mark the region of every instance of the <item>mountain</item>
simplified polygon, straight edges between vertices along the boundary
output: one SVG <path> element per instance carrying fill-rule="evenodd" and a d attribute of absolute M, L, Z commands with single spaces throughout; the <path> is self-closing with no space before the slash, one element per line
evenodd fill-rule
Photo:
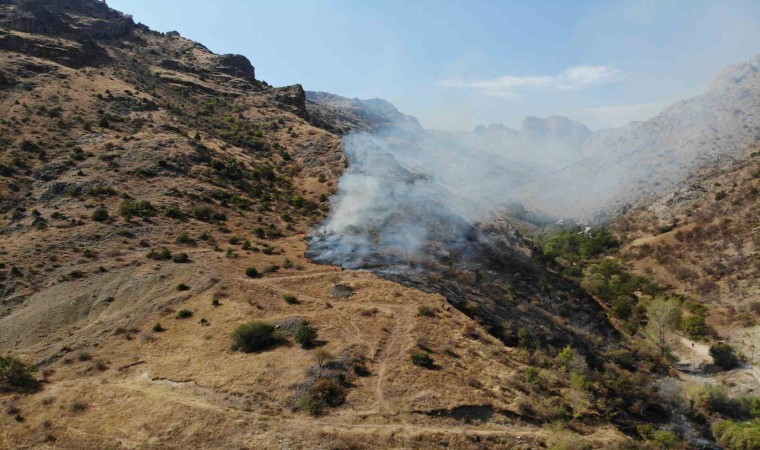
<path fill-rule="evenodd" d="M 579 365 L 600 377 L 598 353 L 623 345 L 592 299 L 530 259 L 527 241 L 514 234 L 482 276 L 499 283 L 501 290 L 488 291 L 477 272 L 480 262 L 467 258 L 449 269 L 463 281 L 441 285 L 431 277 L 426 292 L 362 271 L 311 263 L 306 257 L 308 233 L 325 219 L 347 162 L 340 134 L 352 130 L 375 130 L 400 121 L 410 130 L 418 125 L 381 100 L 346 100 L 326 94 L 307 94 L 301 86 L 273 87 L 258 78 L 252 62 L 242 55 L 217 55 L 176 32 L 158 33 L 96 0 L 4 0 L 0 2 L 0 140 L 4 149 L 0 157 L 0 402 L 8 413 L 0 425 L 1 448 L 284 448 L 362 448 L 370 439 L 374 447 L 536 448 L 565 438 L 564 432 L 547 431 L 546 425 L 575 411 L 591 418 L 599 413 L 567 394 L 572 388 L 554 375 L 539 384 L 533 382 L 540 350 L 577 342 L 579 349 L 565 352 Z M 580 423 L 589 445 L 604 447 L 628 440 L 621 424 L 650 420 L 653 415 L 632 409 L 614 419 Z M 526 310 L 524 317 L 507 325 L 491 309 L 500 313 Z M 526 280 L 503 271 L 510 263 L 521 267 Z M 482 229 L 497 239 L 505 239 L 493 224 Z M 553 287 L 529 286 L 542 278 L 552 279 Z M 439 291 L 456 287 L 451 303 Z M 484 243 L 477 251 L 492 252 Z"/>
<path fill-rule="evenodd" d="M 553 213 L 557 216 L 569 216 L 591 218 L 598 214 L 624 209 L 637 201 L 677 186 L 691 171 L 700 167 L 735 159 L 760 138 L 760 116 L 756 112 L 760 104 L 760 54 L 748 62 L 730 66 L 720 73 L 707 93 L 672 105 L 652 119 L 615 130 L 605 130 L 594 133 L 584 143 L 584 159 L 528 186 L 524 198 L 526 207 Z"/>
<path fill-rule="evenodd" d="M 314 124 L 323 126 L 340 133 L 347 133 L 351 131 L 377 131 L 391 127 L 409 127 L 419 129 L 420 125 L 416 118 L 403 114 L 392 104 L 382 99 L 370 99 L 366 100 L 352 99 L 329 93 L 306 91 L 307 108 Z"/>

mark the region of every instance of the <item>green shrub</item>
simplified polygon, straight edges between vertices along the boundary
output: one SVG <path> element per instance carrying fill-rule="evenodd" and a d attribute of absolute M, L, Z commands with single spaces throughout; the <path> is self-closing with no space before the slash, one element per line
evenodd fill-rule
<path fill-rule="evenodd" d="M 737 422 L 725 420 L 714 423 L 712 427 L 713 434 L 721 447 L 730 450 L 751 450 L 760 449 L 760 421 L 756 420 L 751 422 Z"/>
<path fill-rule="evenodd" d="M 432 358 L 429 354 L 425 352 L 420 352 L 422 353 L 417 353 L 413 354 L 411 358 L 414 365 L 426 368 L 434 368 L 434 362 Z"/>
<path fill-rule="evenodd" d="M 176 290 L 179 291 L 186 291 L 190 289 L 191 288 L 187 285 L 183 283 L 181 283 L 176 286 Z"/>
<path fill-rule="evenodd" d="M 32 374 L 37 370 L 33 365 L 27 364 L 15 357 L 11 356 L 0 356 L 0 388 L 4 385 L 7 387 L 23 387 L 32 385 L 37 382 Z"/>
<path fill-rule="evenodd" d="M 160 323 L 156 323 L 153 327 L 152 329 L 153 331 L 158 333 L 166 331 L 165 330 L 165 329 Z"/>
<path fill-rule="evenodd" d="M 275 333 L 275 327 L 265 322 L 257 321 L 253 321 L 241 325 L 236 328 L 233 333 L 233 347 L 238 350 L 248 353 L 264 350 L 277 344 L 280 340 Z"/>
<path fill-rule="evenodd" d="M 318 334 L 316 328 L 312 327 L 306 321 L 297 328 L 294 337 L 295 341 L 304 348 L 308 348 L 313 346 L 317 338 Z"/>
<path fill-rule="evenodd" d="M 97 208 L 93 212 L 92 216 L 92 220 L 99 222 L 104 222 L 109 219 L 109 214 L 107 209 L 101 206 Z"/>
<path fill-rule="evenodd" d="M 254 267 L 248 267 L 245 272 L 246 276 L 247 276 L 250 278 L 257 278 L 259 277 L 259 273 L 257 269 Z"/>
<path fill-rule="evenodd" d="M 149 201 L 143 200 L 138 201 L 124 200 L 120 206 L 120 214 L 125 217 L 128 218 L 134 217 L 147 218 L 155 216 L 156 210 L 154 206 Z"/>
<path fill-rule="evenodd" d="M 189 256 L 185 253 L 177 253 L 179 254 L 174 254 L 172 257 L 172 261 L 175 263 L 185 263 L 189 262 Z"/>
<path fill-rule="evenodd" d="M 709 354 L 713 359 L 714 363 L 719 367 L 725 370 L 729 370 L 738 366 L 740 362 L 739 358 L 734 348 L 730 344 L 724 343 L 716 343 L 710 347 Z"/>
<path fill-rule="evenodd" d="M 193 217 L 199 220 L 210 220 L 213 214 L 212 210 L 209 208 L 204 206 L 200 206 L 193 209 Z"/>
<path fill-rule="evenodd" d="M 708 334 L 709 330 L 706 324 L 703 316 L 694 315 L 696 316 L 691 316 L 683 317 L 681 323 L 681 329 L 686 333 L 693 339 L 699 339 L 704 337 Z"/>
<path fill-rule="evenodd" d="M 193 312 L 192 311 L 187 309 L 183 309 L 178 312 L 176 317 L 179 319 L 185 319 L 189 318 L 193 316 Z"/>
<path fill-rule="evenodd" d="M 298 299 L 295 295 L 291 294 L 283 294 L 282 297 L 285 302 L 289 304 L 296 304 L 300 303 Z"/>
<path fill-rule="evenodd" d="M 168 260 L 172 258 L 172 255 L 169 249 L 164 247 L 158 250 L 152 248 L 146 256 L 150 259 L 162 261 L 160 260 Z"/>

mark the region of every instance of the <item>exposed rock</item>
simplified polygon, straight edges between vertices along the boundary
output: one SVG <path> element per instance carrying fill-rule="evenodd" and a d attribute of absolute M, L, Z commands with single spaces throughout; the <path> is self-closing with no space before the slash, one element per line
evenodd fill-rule
<path fill-rule="evenodd" d="M 252 83 L 256 82 L 255 74 L 255 70 L 250 61 L 245 56 L 237 54 L 226 54 L 217 56 L 217 70 L 220 72 L 225 73 L 231 76 L 241 78 Z"/>

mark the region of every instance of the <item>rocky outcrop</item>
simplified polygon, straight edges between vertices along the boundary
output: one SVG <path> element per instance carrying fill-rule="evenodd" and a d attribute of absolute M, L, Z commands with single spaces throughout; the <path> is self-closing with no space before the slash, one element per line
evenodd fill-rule
<path fill-rule="evenodd" d="M 236 54 L 226 54 L 217 56 L 217 62 L 216 69 L 220 72 L 234 77 L 241 78 L 249 82 L 256 83 L 255 70 L 249 59 L 242 55 Z"/>
<path fill-rule="evenodd" d="M 307 105 L 311 122 L 316 126 L 341 133 L 352 131 L 376 131 L 394 126 L 421 128 L 416 118 L 401 113 L 393 104 L 381 99 L 352 99 L 329 93 L 308 91 L 306 95 Z"/>
<path fill-rule="evenodd" d="M 308 114 L 306 106 L 306 95 L 304 89 L 300 84 L 279 88 L 275 88 L 271 91 L 273 92 L 275 101 L 293 108 L 295 113 L 297 113 L 300 117 L 307 118 Z"/>
<path fill-rule="evenodd" d="M 26 33 L 53 35 L 63 35 L 74 38 L 85 39 L 97 39 L 121 37 L 127 35 L 134 27 L 134 23 L 130 17 L 111 9 L 103 2 L 92 0 L 17 0 L 8 2 L 0 10 L 0 25 L 5 28 Z"/>

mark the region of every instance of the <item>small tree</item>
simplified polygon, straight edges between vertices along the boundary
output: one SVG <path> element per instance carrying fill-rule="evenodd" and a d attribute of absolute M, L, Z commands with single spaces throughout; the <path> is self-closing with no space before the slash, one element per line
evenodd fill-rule
<path fill-rule="evenodd" d="M 724 343 L 716 343 L 710 347 L 709 354 L 713 359 L 714 363 L 721 368 L 725 370 L 729 370 L 738 366 L 740 362 L 739 358 L 734 348 L 730 344 Z"/>
<path fill-rule="evenodd" d="M 275 327 L 265 322 L 257 321 L 253 321 L 238 326 L 233 333 L 233 346 L 239 350 L 247 353 L 259 351 L 266 349 L 277 344 L 279 340 L 275 334 Z"/>
<path fill-rule="evenodd" d="M 5 385 L 9 387 L 22 387 L 34 384 L 36 381 L 33 375 L 36 369 L 33 365 L 27 364 L 15 357 L 11 356 L 0 356 L 0 386 Z"/>
<path fill-rule="evenodd" d="M 104 222 L 109 219 L 109 214 L 107 209 L 102 206 L 99 206 L 99 207 L 95 209 L 92 215 L 92 220 L 99 222 Z"/>
<path fill-rule="evenodd" d="M 303 322 L 297 329 L 295 333 L 294 340 L 304 348 L 312 347 L 317 339 L 318 334 L 316 328 L 312 327 L 307 322 Z"/>
<path fill-rule="evenodd" d="M 680 323 L 680 306 L 675 302 L 669 300 L 663 296 L 656 296 L 650 303 L 646 309 L 649 320 L 659 347 L 663 356 L 667 349 L 666 339 L 668 330 Z"/>

